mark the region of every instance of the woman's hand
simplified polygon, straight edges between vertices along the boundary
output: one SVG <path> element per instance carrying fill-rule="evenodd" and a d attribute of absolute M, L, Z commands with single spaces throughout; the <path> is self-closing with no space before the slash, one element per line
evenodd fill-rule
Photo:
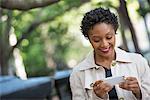
<path fill-rule="evenodd" d="M 126 81 L 119 84 L 119 87 L 126 90 L 131 91 L 132 91 L 132 92 L 136 97 L 137 98 L 141 98 L 142 94 L 141 96 L 141 91 L 139 86 L 138 81 L 135 77 L 126 77 Z"/>
<path fill-rule="evenodd" d="M 104 98 L 106 95 L 113 87 L 106 83 L 101 80 L 97 81 L 94 83 L 93 89 L 96 95 L 101 98 Z"/>

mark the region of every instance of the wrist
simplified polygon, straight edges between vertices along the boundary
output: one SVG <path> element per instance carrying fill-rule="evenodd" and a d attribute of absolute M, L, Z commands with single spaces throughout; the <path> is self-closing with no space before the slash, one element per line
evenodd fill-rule
<path fill-rule="evenodd" d="M 133 93 L 136 98 L 138 99 L 142 99 L 142 94 L 140 90 L 138 93 Z"/>
<path fill-rule="evenodd" d="M 107 98 L 107 94 L 106 94 L 102 96 L 97 96 L 102 99 L 106 99 Z"/>
<path fill-rule="evenodd" d="M 95 94 L 98 98 L 105 99 L 107 98 L 107 94 L 101 95 L 95 93 Z"/>

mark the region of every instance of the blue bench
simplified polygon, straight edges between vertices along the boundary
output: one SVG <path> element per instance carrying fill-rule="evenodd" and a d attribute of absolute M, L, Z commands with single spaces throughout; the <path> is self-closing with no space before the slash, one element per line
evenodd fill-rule
<path fill-rule="evenodd" d="M 44 77 L 30 78 L 27 80 L 22 80 L 14 76 L 0 76 L 0 98 L 3 100 L 8 100 L 17 99 L 26 100 L 24 99 L 31 100 L 38 100 L 49 99 L 49 100 L 51 99 L 52 81 L 50 77 Z"/>
<path fill-rule="evenodd" d="M 73 70 L 64 70 L 62 71 L 56 71 L 55 76 L 54 74 L 55 85 L 56 91 L 58 95 L 60 100 L 71 100 L 72 95 L 71 92 L 69 80 L 70 75 L 72 71 Z"/>

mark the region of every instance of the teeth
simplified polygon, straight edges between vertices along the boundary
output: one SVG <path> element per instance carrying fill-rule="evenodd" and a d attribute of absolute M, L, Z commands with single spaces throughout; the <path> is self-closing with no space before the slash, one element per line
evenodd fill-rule
<path fill-rule="evenodd" d="M 105 49 L 100 50 L 103 51 L 104 51 L 104 52 L 109 50 L 109 48 Z"/>

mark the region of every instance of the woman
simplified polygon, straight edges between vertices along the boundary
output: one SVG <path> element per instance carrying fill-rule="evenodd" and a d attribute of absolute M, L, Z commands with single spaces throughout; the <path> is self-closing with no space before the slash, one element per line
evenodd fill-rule
<path fill-rule="evenodd" d="M 138 99 L 146 100 L 150 100 L 150 69 L 146 60 L 140 54 L 130 53 L 129 53 L 118 48 L 115 48 L 115 42 L 116 40 L 115 35 L 118 28 L 118 23 L 117 16 L 108 9 L 98 8 L 86 13 L 82 21 L 81 29 L 83 34 L 90 42 L 94 50 L 79 64 L 75 67 L 74 68 L 72 73 L 70 77 L 70 83 L 72 92 L 73 100 L 115 100 L 119 99 L 126 100 L 140 100 Z M 125 81 L 120 82 L 120 83 L 113 86 L 105 81 L 104 82 L 105 78 L 110 77 L 116 77 L 119 76 L 125 76 Z"/>

